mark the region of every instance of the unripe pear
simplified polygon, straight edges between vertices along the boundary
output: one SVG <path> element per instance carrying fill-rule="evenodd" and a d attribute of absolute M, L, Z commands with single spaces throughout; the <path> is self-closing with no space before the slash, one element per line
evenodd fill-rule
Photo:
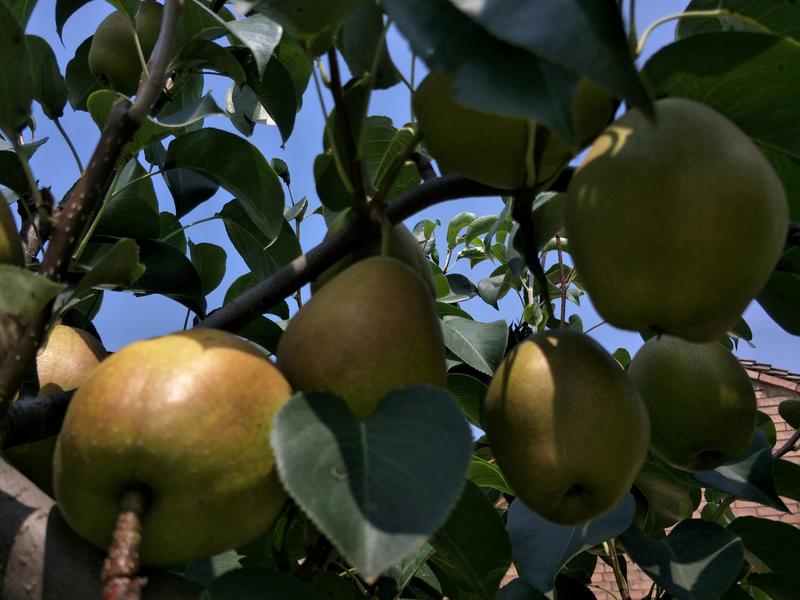
<path fill-rule="evenodd" d="M 261 0 L 257 5 L 257 10 L 279 23 L 295 35 L 305 36 L 319 33 L 338 24 L 364 0 Z"/>
<path fill-rule="evenodd" d="M 647 412 L 634 386 L 615 360 L 596 342 L 586 335 L 565 330 L 535 334 L 519 344 L 507 355 L 496 372 L 488 389 L 483 410 L 483 419 L 494 456 L 519 498 L 532 509 L 547 519 L 561 524 L 577 524 L 588 520 L 612 508 L 628 493 L 645 458 L 649 440 L 649 422 Z"/>
<path fill-rule="evenodd" d="M 80 386 L 107 353 L 98 339 L 84 330 L 57 324 L 50 333 L 45 343 L 37 353 L 37 373 L 40 387 L 38 396 L 47 396 L 74 389 Z M 4 452 L 5 459 L 49 495 L 53 495 L 52 475 L 53 471 L 52 466 L 56 435 L 39 441 L 10 448 Z"/>
<path fill-rule="evenodd" d="M 653 453 L 672 466 L 689 471 L 710 470 L 738 456 L 748 449 L 755 431 L 757 406 L 754 390 L 745 371 L 738 360 L 719 343 L 696 344 L 666 335 L 652 338 L 637 352 L 628 369 L 628 374 L 636 386 L 650 413 L 652 427 L 651 446 Z"/>
<path fill-rule="evenodd" d="M 2 202 L 4 206 L 0 206 L 0 264 L 8 264 L 20 266 L 24 264 L 24 259 L 23 252 L 19 236 L 16 229 L 16 224 L 10 209 L 6 203 Z"/>
<path fill-rule="evenodd" d="M 136 46 L 134 35 L 134 27 L 129 17 L 125 12 L 119 10 L 112 13 L 100 23 L 91 42 L 88 59 L 90 69 L 93 74 L 106 80 L 113 89 L 127 95 L 136 94 L 143 69 Z M 163 10 L 163 6 L 154 0 L 146 0 L 141 3 L 135 18 L 135 32 L 138 37 L 145 61 L 149 59 L 158 38 Z"/>
<path fill-rule="evenodd" d="M 59 507 L 70 527 L 101 549 L 108 547 L 123 494 L 130 489 L 143 491 L 147 499 L 140 554 L 143 565 L 174 565 L 204 558 L 251 540 L 274 523 L 286 497 L 277 477 L 269 437 L 273 417 L 291 395 L 290 385 L 256 347 L 228 333 L 207 329 L 197 329 L 131 344 L 103 361 L 80 387 L 71 402 L 57 443 L 54 465 L 54 488 Z"/>
<path fill-rule="evenodd" d="M 698 343 L 716 340 L 733 327 L 749 302 L 765 284 L 784 247 L 788 223 L 788 205 L 782 183 L 766 158 L 743 131 L 721 114 L 702 104 L 687 99 L 669 98 L 655 102 L 655 122 L 635 108 L 606 129 L 595 142 L 571 181 L 566 204 L 565 225 L 575 266 L 599 314 L 611 324 L 624 329 L 666 332 Z"/>
<path fill-rule="evenodd" d="M 454 98 L 452 77 L 439 73 L 430 73 L 413 95 L 413 106 L 427 148 L 443 169 L 455 172 L 482 183 L 506 189 L 516 189 L 528 184 L 544 184 L 552 180 L 567 165 L 574 153 L 556 137 L 551 134 L 547 139 L 545 149 L 534 149 L 531 143 L 539 125 L 534 121 L 476 110 L 460 103 Z M 615 103 L 607 94 L 583 79 L 579 84 L 575 110 L 577 134 L 581 145 L 588 143 L 606 126 L 613 115 Z M 533 180 L 529 181 L 528 164 L 538 164 L 538 172 L 532 175 Z"/>
<path fill-rule="evenodd" d="M 378 256 L 365 259 L 346 269 L 320 289 L 295 315 L 281 338 L 277 351 L 277 365 L 296 390 L 325 390 L 341 396 L 357 418 L 362 419 L 371 414 L 380 400 L 394 388 L 415 384 L 445 385 L 445 350 L 439 321 L 430 291 L 418 274 L 396 259 Z"/>

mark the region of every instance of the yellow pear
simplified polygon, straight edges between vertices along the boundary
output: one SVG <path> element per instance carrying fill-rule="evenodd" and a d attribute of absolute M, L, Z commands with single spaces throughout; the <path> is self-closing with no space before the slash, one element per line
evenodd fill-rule
<path fill-rule="evenodd" d="M 564 217 L 572 258 L 591 299 L 603 318 L 619 328 L 635 330 L 651 329 L 698 342 L 713 342 L 734 326 L 747 304 L 762 289 L 781 254 L 788 226 L 788 206 L 783 186 L 769 162 L 746 134 L 724 116 L 702 104 L 687 99 L 671 98 L 655 102 L 655 122 L 635 108 L 609 127 L 593 144 L 570 184 Z"/>
<path fill-rule="evenodd" d="M 525 504 L 548 520 L 563 524 L 577 524 L 588 520 L 612 508 L 628 493 L 645 458 L 649 440 L 649 422 L 647 412 L 635 388 L 619 365 L 599 344 L 584 334 L 561 330 L 536 334 L 522 342 L 509 353 L 497 370 L 487 392 L 483 412 L 483 421 L 495 458 L 515 491 Z"/>
<path fill-rule="evenodd" d="M 740 455 L 750 446 L 755 431 L 757 408 L 755 393 L 747 375 L 740 363 L 728 350 L 718 343 L 697 344 L 669 336 L 653 337 L 638 351 L 628 368 L 628 372 L 648 409 L 652 425 L 651 448 L 654 454 L 673 466 L 690 471 L 710 470 Z"/>
<path fill-rule="evenodd" d="M 420 85 L 413 96 L 413 104 L 426 147 L 444 170 L 452 171 L 485 184 L 507 189 L 515 189 L 527 184 L 544 184 L 552 180 L 568 163 L 574 154 L 554 136 L 548 137 L 545 149 L 534 149 L 530 142 L 537 126 L 535 121 L 479 111 L 460 104 L 454 97 L 452 77 L 439 73 L 431 73 Z M 588 143 L 606 126 L 613 115 L 615 103 L 605 92 L 585 81 L 580 81 L 576 106 L 576 123 L 579 141 L 583 144 Z M 528 181 L 528 162 L 538 164 L 538 170 L 532 181 Z"/>
<path fill-rule="evenodd" d="M 289 324 L 277 347 L 277 365 L 296 390 L 325 390 L 341 396 L 357 418 L 362 419 L 372 413 L 380 399 L 395 388 L 415 384 L 445 385 L 445 350 L 439 321 L 430 291 L 417 273 L 396 259 L 387 257 L 371 257 L 358 262 L 331 280 L 300 309 Z"/>
<path fill-rule="evenodd" d="M 273 524 L 286 498 L 277 476 L 269 440 L 273 417 L 293 393 L 285 379 L 255 346 L 228 333 L 207 329 L 197 329 L 131 344 L 104 360 L 80 387 L 69 406 L 57 443 L 54 464 L 55 497 L 67 522 L 77 533 L 102 549 L 108 547 L 122 495 L 129 489 L 140 489 L 147 498 L 140 555 L 143 565 L 172 565 L 202 559 L 249 541 Z"/>
<path fill-rule="evenodd" d="M 57 324 L 52 330 L 47 340 L 37 354 L 37 373 L 40 385 L 39 396 L 46 396 L 74 389 L 80 386 L 97 365 L 106 357 L 107 353 L 98 339 L 84 330 Z M 11 464 L 35 483 L 41 489 L 52 496 L 52 466 L 56 437 L 54 436 L 43 440 L 10 448 L 4 452 L 4 456 Z"/>
<path fill-rule="evenodd" d="M 91 42 L 88 58 L 89 66 L 93 74 L 106 80 L 113 89 L 127 95 L 136 94 L 143 69 L 136 46 L 134 34 L 134 27 L 128 15 L 118 9 L 100 23 Z M 148 60 L 158 38 L 163 10 L 163 6 L 153 0 L 146 0 L 141 3 L 135 18 L 135 33 L 139 40 L 145 61 Z"/>
<path fill-rule="evenodd" d="M 22 247 L 13 216 L 8 205 L 3 202 L 4 206 L 0 206 L 0 264 L 24 265 L 24 259 Z"/>

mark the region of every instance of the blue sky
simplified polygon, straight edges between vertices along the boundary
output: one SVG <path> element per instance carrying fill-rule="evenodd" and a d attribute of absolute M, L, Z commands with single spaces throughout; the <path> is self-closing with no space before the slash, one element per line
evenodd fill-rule
<path fill-rule="evenodd" d="M 136 298 L 126 293 L 107 293 L 96 324 L 106 346 L 112 351 L 138 339 L 167 333 L 182 328 L 186 312 L 182 306 L 159 296 Z M 322 114 L 313 86 L 309 86 L 293 135 L 283 149 L 276 128 L 259 124 L 250 140 L 269 158 L 279 157 L 288 164 L 292 174 L 292 193 L 297 200 L 307 195 L 312 208 L 318 206 L 312 173 L 313 159 L 321 151 Z M 92 33 L 102 18 L 113 10 L 104 0 L 94 0 L 79 10 L 65 25 L 62 46 L 55 32 L 53 2 L 39 1 L 27 30 L 48 40 L 56 53 L 62 73 L 78 45 Z M 752 303 L 744 315 L 753 330 L 755 349 L 741 342 L 736 355 L 772 364 L 777 367 L 800 371 L 800 339 L 787 334 L 769 319 L 756 303 Z M 47 136 L 49 140 L 35 155 L 32 166 L 42 186 L 52 186 L 56 198 L 60 198 L 79 175 L 67 147 L 53 125 L 36 106 L 37 140 Z M 223 226 L 216 221 L 188 229 L 187 236 L 195 242 L 212 242 L 224 247 L 228 254 L 227 272 L 223 283 L 209 298 L 209 308 L 220 306 L 226 288 L 247 269 L 228 241 Z M 448 203 L 426 210 L 408 221 L 409 226 L 424 218 L 441 221 L 444 225 L 458 212 L 468 210 L 480 215 L 498 213 L 502 207 L 500 199 L 467 199 Z M 68 108 L 62 122 L 85 162 L 90 155 L 98 138 L 97 128 L 86 113 L 74 113 Z M 397 126 L 409 120 L 409 99 L 406 87 L 399 85 L 391 90 L 376 92 L 370 114 L 390 116 Z M 503 299 L 498 312 L 476 298 L 463 305 L 477 320 L 518 320 L 521 306 L 513 295 Z M 656 18 L 684 10 L 687 0 L 639 0 L 637 7 L 637 27 L 640 32 Z M 591 333 L 610 351 L 623 346 L 633 354 L 642 343 L 638 334 L 623 331 L 604 325 Z M 406 42 L 392 30 L 389 36 L 390 51 L 398 67 L 409 74 L 411 57 Z M 318 243 L 326 231 L 321 217 L 309 217 L 303 224 L 301 240 L 306 250 Z M 223 191 L 181 220 L 187 224 L 214 214 L 231 198 Z M 675 25 L 671 23 L 656 29 L 645 50 L 645 58 L 672 39 Z M 601 321 L 585 295 L 580 310 L 570 303 L 568 313 L 578 312 L 587 328 Z M 205 82 L 222 107 L 228 80 L 211 76 Z M 154 178 L 162 210 L 174 210 L 171 197 L 159 178 Z M 206 120 L 206 126 L 231 129 L 226 119 L 220 117 Z M 475 282 L 489 273 L 493 266 L 486 264 L 476 268 L 472 277 Z"/>

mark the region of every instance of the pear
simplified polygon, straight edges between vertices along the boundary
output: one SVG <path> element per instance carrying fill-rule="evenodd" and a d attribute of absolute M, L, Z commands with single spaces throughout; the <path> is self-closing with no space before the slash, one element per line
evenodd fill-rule
<path fill-rule="evenodd" d="M 113 89 L 127 95 L 136 94 L 143 69 L 136 46 L 134 35 L 134 27 L 129 17 L 125 12 L 119 10 L 112 13 L 100 23 L 91 42 L 88 58 L 89 66 L 92 73 L 108 82 Z M 153 0 L 146 0 L 141 3 L 135 18 L 135 33 L 139 40 L 144 59 L 148 60 L 158 38 L 163 10 L 163 6 Z"/>
<path fill-rule="evenodd" d="M 577 524 L 588 520 L 612 508 L 630 491 L 636 476 L 644 461 L 649 441 L 649 421 L 647 412 L 633 384 L 613 358 L 596 342 L 586 335 L 565 330 L 534 334 L 519 344 L 507 355 L 496 372 L 488 389 L 483 410 L 483 421 L 495 458 L 518 496 L 525 504 L 545 518 L 561 524 Z"/>
<path fill-rule="evenodd" d="M 133 343 L 103 361 L 78 390 L 69 406 L 57 444 L 54 465 L 54 484 L 57 503 L 68 524 L 80 535 L 102 549 L 108 547 L 122 496 L 128 489 L 140 489 L 147 499 L 140 553 L 142 565 L 174 565 L 208 557 L 251 540 L 271 525 L 284 505 L 285 494 L 278 480 L 269 439 L 273 417 L 293 393 L 285 379 L 255 346 L 228 333 L 203 328 Z"/>
<path fill-rule="evenodd" d="M 606 129 L 591 148 L 569 185 L 565 221 L 572 259 L 590 297 L 601 316 L 613 326 L 633 330 L 651 329 L 698 342 L 711 342 L 733 327 L 751 299 L 762 289 L 781 254 L 788 226 L 788 204 L 781 181 L 758 147 L 731 121 L 707 106 L 687 99 L 669 98 L 655 102 L 655 122 L 635 108 Z"/>
<path fill-rule="evenodd" d="M 50 333 L 45 343 L 37 353 L 37 373 L 40 387 L 38 396 L 47 396 L 74 389 L 80 386 L 97 365 L 107 356 L 107 352 L 97 338 L 83 330 L 57 324 Z M 16 468 L 49 495 L 53 496 L 52 477 L 52 466 L 56 435 L 43 440 L 10 448 L 4 451 L 4 457 Z"/>
<path fill-rule="evenodd" d="M 666 335 L 652 338 L 637 352 L 627 370 L 649 411 L 652 427 L 651 450 L 660 458 L 674 467 L 690 471 L 710 470 L 742 454 L 751 444 L 756 425 L 757 405 L 754 390 L 745 371 L 738 361 L 728 350 L 718 343 L 697 344 Z"/>
<path fill-rule="evenodd" d="M 444 170 L 452 171 L 484 184 L 506 189 L 516 189 L 526 185 L 544 184 L 555 178 L 573 156 L 573 152 L 554 136 L 547 137 L 545 149 L 535 148 L 531 144 L 537 125 L 535 121 L 476 110 L 459 103 L 454 97 L 452 77 L 441 73 L 431 73 L 420 85 L 413 96 L 413 105 L 427 149 Z M 613 116 L 615 103 L 605 92 L 585 81 L 580 81 L 576 103 L 576 113 L 578 137 L 581 144 L 586 144 L 605 127 Z M 528 164 L 537 165 L 538 172 L 528 177 Z"/>
<path fill-rule="evenodd" d="M 8 205 L 3 202 L 4 206 L 0 206 L 0 264 L 8 264 L 20 266 L 24 264 L 24 257 L 20 239 L 17 233 L 15 221 Z"/>
<path fill-rule="evenodd" d="M 256 6 L 256 10 L 268 16 L 289 30 L 293 35 L 304 36 L 319 33 L 326 29 L 333 28 L 358 6 L 363 0 L 261 0 Z"/>
<path fill-rule="evenodd" d="M 408 266 L 393 258 L 379 256 L 365 259 L 346 269 L 320 289 L 295 315 L 281 338 L 277 350 L 277 365 L 296 390 L 326 390 L 342 397 L 357 419 L 363 419 L 373 412 L 380 399 L 395 388 L 415 384 L 445 385 L 445 350 L 439 321 L 431 294 L 421 277 Z"/>

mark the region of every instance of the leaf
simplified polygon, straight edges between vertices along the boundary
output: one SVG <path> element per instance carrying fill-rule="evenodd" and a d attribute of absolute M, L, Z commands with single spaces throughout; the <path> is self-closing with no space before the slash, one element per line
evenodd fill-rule
<path fill-rule="evenodd" d="M 777 459 L 773 461 L 773 473 L 776 491 L 779 496 L 790 498 L 800 502 L 800 466 L 796 463 L 783 459 Z"/>
<path fill-rule="evenodd" d="M 515 495 L 515 493 L 498 466 L 483 459 L 477 456 L 471 457 L 468 479 L 475 484 L 481 487 L 486 487 L 494 489 L 506 494 Z"/>
<path fill-rule="evenodd" d="M 650 453 L 648 453 L 644 463 L 636 477 L 635 485 L 645 497 L 654 515 L 667 522 L 663 525 L 669 525 L 690 517 L 697 508 L 700 501 L 700 490 L 698 484 L 687 474 L 671 467 Z"/>
<path fill-rule="evenodd" d="M 118 287 L 126 287 L 131 285 L 145 273 L 145 266 L 139 261 L 139 247 L 134 240 L 126 239 L 112 245 L 104 244 L 99 252 L 94 255 L 89 265 L 89 271 L 79 282 L 72 293 L 72 298 L 78 299 L 82 298 L 94 288 L 101 287 L 112 289 Z"/>
<path fill-rule="evenodd" d="M 9 6 L 0 1 L 0 56 L 6 57 L 0 64 L 0 129 L 6 134 L 13 137 L 23 128 L 30 118 L 31 105 L 34 97 L 34 80 L 31 59 L 23 29 Z"/>
<path fill-rule="evenodd" d="M 145 177 L 146 172 L 136 159 L 131 159 L 120 172 L 114 189 L 104 208 L 94 234 L 99 235 L 145 239 L 150 238 L 158 238 L 160 234 L 160 223 L 157 199 L 151 177 Z"/>
<path fill-rule="evenodd" d="M 371 2 L 362 2 L 344 21 L 339 32 L 338 41 L 338 47 L 346 62 L 353 77 L 359 78 L 370 72 L 373 77 L 373 89 L 387 89 L 400 82 L 400 78 L 388 50 L 383 33 L 384 27 L 383 13 L 378 4 Z M 380 55 L 375 72 L 371 73 L 375 57 L 379 51 Z"/>
<path fill-rule="evenodd" d="M 30 188 L 26 177 L 18 156 L 11 146 L 0 139 L 0 185 L 4 185 L 21 197 L 28 192 Z M 35 142 L 23 145 L 22 150 L 29 160 L 36 150 L 47 141 L 46 137 Z"/>
<path fill-rule="evenodd" d="M 499 365 L 504 356 L 507 343 L 508 333 L 507 325 L 503 319 L 489 323 L 482 323 L 455 316 L 450 316 L 442 319 L 442 329 L 446 347 L 459 358 L 472 367 L 481 372 L 491 376 Z"/>
<path fill-rule="evenodd" d="M 273 321 L 262 316 L 259 316 L 249 322 L 245 325 L 236 330 L 236 334 L 249 340 L 259 345 L 272 355 L 276 353 L 279 341 L 283 333 L 283 329 Z"/>
<path fill-rule="evenodd" d="M 623 348 L 618 348 L 612 353 L 612 356 L 620 365 L 624 370 L 629 365 L 632 359 L 627 349 Z"/>
<path fill-rule="evenodd" d="M 330 151 L 316 157 L 313 168 L 317 194 L 324 207 L 333 212 L 338 212 L 350 208 L 352 200 L 352 194 L 348 192 L 339 174 L 334 157 Z"/>
<path fill-rule="evenodd" d="M 421 547 L 443 522 L 461 492 L 471 450 L 470 431 L 456 403 L 445 391 L 429 386 L 412 386 L 393 391 L 379 403 L 374 413 L 364 421 L 356 421 L 346 404 L 336 396 L 320 392 L 296 393 L 275 417 L 271 438 L 279 474 L 287 490 L 318 527 L 370 583 L 390 566 Z"/>
<path fill-rule="evenodd" d="M 55 7 L 55 11 L 56 31 L 60 38 L 62 37 L 63 27 L 70 16 L 84 5 L 92 0 L 56 0 Z"/>
<path fill-rule="evenodd" d="M 728 530 L 741 538 L 745 548 L 745 558 L 756 571 L 766 571 L 786 577 L 796 586 L 800 586 L 800 529 L 789 524 L 767 519 L 747 516 L 737 518 L 728 526 Z"/>
<path fill-rule="evenodd" d="M 175 215 L 167 212 L 163 212 L 159 213 L 160 229 L 159 239 L 169 244 L 175 248 L 181 253 L 185 254 L 187 250 L 187 242 L 184 230 L 180 222 Z"/>
<path fill-rule="evenodd" d="M 34 98 L 42 107 L 44 114 L 49 118 L 54 119 L 62 117 L 68 97 L 67 87 L 64 78 L 61 74 L 54 52 L 46 40 L 38 36 L 26 35 L 26 43 L 29 53 L 35 82 L 34 89 Z"/>
<path fill-rule="evenodd" d="M 240 84 L 245 82 L 245 72 L 229 47 L 224 47 L 205 39 L 194 39 L 182 46 L 177 56 L 173 59 L 168 71 L 188 71 L 199 67 L 210 69 L 229 77 L 235 82 Z"/>
<path fill-rule="evenodd" d="M 800 304 L 798 300 L 800 296 L 800 273 L 790 273 L 782 271 L 774 271 L 765 286 L 757 297 L 757 301 L 772 319 L 786 331 L 793 335 L 800 335 Z"/>
<path fill-rule="evenodd" d="M 751 573 L 747 579 L 747 583 L 755 586 L 769 595 L 769 600 L 796 600 L 797 596 L 797 583 L 789 578 L 784 576 L 771 573 Z"/>
<path fill-rule="evenodd" d="M 230 303 L 234 299 L 249 289 L 256 285 L 261 281 L 252 273 L 246 273 L 235 280 L 231 285 L 227 291 L 224 298 L 223 305 Z M 287 301 L 283 300 L 266 312 L 273 314 L 284 320 L 288 320 L 290 315 Z"/>
<path fill-rule="evenodd" d="M 537 250 L 541 251 L 550 240 L 564 228 L 564 216 L 566 195 L 557 193 L 545 193 L 538 196 L 533 206 L 534 238 L 537 246 Z"/>
<path fill-rule="evenodd" d="M 18 21 L 24 30 L 26 28 L 30 17 L 35 7 L 37 0 L 3 0 L 14 12 Z"/>
<path fill-rule="evenodd" d="M 743 32 L 726 32 L 691 36 L 662 48 L 645 65 L 645 73 L 652 82 L 657 94 L 687 97 L 709 105 L 730 119 L 749 135 L 770 161 L 783 182 L 790 204 L 791 219 L 800 219 L 800 89 L 792 83 L 800 77 L 800 44 L 793 40 L 763 33 Z"/>
<path fill-rule="evenodd" d="M 712 471 L 707 471 L 694 474 L 694 478 L 702 484 L 743 499 L 754 501 L 787 512 L 789 511 L 777 495 L 773 479 L 771 445 L 762 431 L 756 430 L 751 446 L 743 455 L 723 465 Z"/>
<path fill-rule="evenodd" d="M 270 241 L 278 236 L 285 221 L 283 217 L 284 197 L 280 180 L 257 148 L 245 140 L 231 133 L 215 129 L 209 128 L 186 134 L 173 140 L 169 146 L 164 169 L 183 168 L 192 170 L 223 187 L 234 196 L 247 213 L 253 223 Z"/>
<path fill-rule="evenodd" d="M 271 600 L 324 600 L 317 592 L 291 575 L 280 571 L 264 569 L 253 567 L 230 571 L 211 583 L 201 596 L 201 600 L 262 600 L 268 597 Z"/>
<path fill-rule="evenodd" d="M 254 14 L 243 19 L 225 23 L 225 27 L 251 52 L 257 66 L 258 73 L 263 76 L 266 70 L 271 57 L 280 40 L 282 33 L 282 28 L 275 22 L 260 14 Z"/>
<path fill-rule="evenodd" d="M 518 578 L 513 580 L 501 589 L 497 600 L 547 600 L 547 597 L 529 584 L 522 578 Z"/>
<path fill-rule="evenodd" d="M 712 522 L 693 519 L 681 521 L 664 540 L 654 540 L 633 526 L 619 537 L 632 560 L 659 585 L 665 589 L 677 600 L 716 600 L 737 578 L 743 559 L 743 549 L 741 541 L 731 532 Z"/>
<path fill-rule="evenodd" d="M 92 40 L 91 36 L 78 45 L 74 57 L 67 63 L 65 78 L 70 106 L 76 111 L 87 110 L 86 101 L 92 93 L 99 90 L 103 87 L 100 81 L 91 71 L 88 64 L 88 56 Z"/>
<path fill-rule="evenodd" d="M 228 551 L 211 557 L 206 559 L 194 561 L 188 564 L 183 574 L 183 578 L 205 587 L 209 585 L 212 581 L 228 572 L 236 570 L 241 568 L 240 561 L 240 556 L 237 551 L 233 550 Z"/>
<path fill-rule="evenodd" d="M 682 38 L 697 34 L 721 31 L 750 30 L 757 31 L 765 28 L 778 35 L 800 39 L 800 14 L 794 0 L 692 0 L 685 10 L 692 11 L 723 9 L 748 17 L 746 21 L 734 16 L 725 16 L 706 18 L 681 19 L 676 30 L 676 37 Z"/>
<path fill-rule="evenodd" d="M 183 216 L 207 200 L 214 196 L 219 189 L 219 185 L 209 180 L 195 171 L 181 168 L 167 170 L 164 174 L 168 188 L 174 200 L 177 215 Z"/>
<path fill-rule="evenodd" d="M 17 266 L 0 264 L 0 317 L 12 316 L 23 323 L 27 323 L 37 315 L 65 286 L 54 282 L 42 276 Z"/>
<path fill-rule="evenodd" d="M 772 419 L 769 415 L 759 410 L 756 416 L 756 425 L 758 429 L 760 429 L 767 439 L 771 447 L 774 447 L 777 441 L 777 433 L 774 421 Z"/>
<path fill-rule="evenodd" d="M 462 587 L 477 598 L 491 600 L 495 599 L 500 582 L 511 564 L 511 544 L 503 522 L 493 505 L 476 485 L 468 483 L 454 509 L 443 526 L 435 533 L 430 542 L 435 551 L 431 561 Z"/>
<path fill-rule="evenodd" d="M 791 427 L 795 429 L 800 429 L 800 400 L 796 399 L 783 400 L 778 408 L 780 417 Z"/>
<path fill-rule="evenodd" d="M 375 193 L 388 184 L 387 179 L 395 163 L 401 155 L 406 154 L 418 141 L 412 128 L 406 127 L 396 129 L 388 117 L 367 117 L 364 129 L 363 154 L 364 170 L 370 193 Z M 407 159 L 389 188 L 385 199 L 388 200 L 402 193 L 418 186 L 421 178 L 416 166 Z"/>
<path fill-rule="evenodd" d="M 218 287 L 225 275 L 227 255 L 223 248 L 210 243 L 201 243 L 195 244 L 190 241 L 189 246 L 191 260 L 200 276 L 202 294 L 207 295 Z"/>
<path fill-rule="evenodd" d="M 464 374 L 454 373 L 447 374 L 447 389 L 454 397 L 459 404 L 467 419 L 476 427 L 481 428 L 481 415 L 482 405 L 487 389 L 486 384 L 472 376 Z"/>
<path fill-rule="evenodd" d="M 513 554 L 521 577 L 538 590 L 546 594 L 553 589 L 556 576 L 560 569 L 569 559 L 585 550 L 619 534 L 629 526 L 633 518 L 635 510 L 635 503 L 631 495 L 627 494 L 617 506 L 586 523 L 574 526 L 560 525 L 547 520 L 532 511 L 518 498 L 509 507 L 507 523 L 513 549 Z"/>
<path fill-rule="evenodd" d="M 457 244 L 458 235 L 462 229 L 469 226 L 477 217 L 476 213 L 468 212 L 461 212 L 454 216 L 448 224 L 446 239 L 448 244 L 448 250 L 455 248 Z"/>

